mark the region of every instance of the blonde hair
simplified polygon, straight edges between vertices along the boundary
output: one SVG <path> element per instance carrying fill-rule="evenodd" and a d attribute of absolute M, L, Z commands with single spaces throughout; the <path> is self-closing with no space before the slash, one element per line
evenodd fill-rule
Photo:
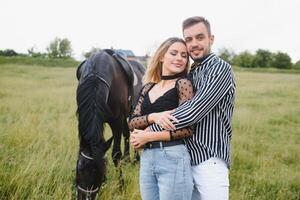
<path fill-rule="evenodd" d="M 171 45 L 177 42 L 183 43 L 185 46 L 185 44 L 184 40 L 181 39 L 176 37 L 172 37 L 170 38 L 169 38 L 161 44 L 154 54 L 150 61 L 150 62 L 146 70 L 146 72 L 143 78 L 143 83 L 145 84 L 150 82 L 157 83 L 161 80 L 162 70 L 162 63 L 161 61 L 163 57 L 166 53 Z M 185 69 L 186 75 L 188 71 L 189 62 L 189 60 L 187 57 L 187 64 Z"/>

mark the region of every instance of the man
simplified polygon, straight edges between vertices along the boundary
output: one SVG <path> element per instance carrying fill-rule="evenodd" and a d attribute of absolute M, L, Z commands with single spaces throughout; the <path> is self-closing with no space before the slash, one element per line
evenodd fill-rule
<path fill-rule="evenodd" d="M 214 41 L 214 37 L 211 32 L 210 24 L 204 17 L 192 17 L 187 19 L 183 23 L 183 35 L 190 55 L 194 62 L 189 75 L 192 79 L 195 91 L 195 95 L 192 100 L 181 105 L 170 116 L 170 112 L 165 114 L 157 120 L 158 124 L 153 124 L 150 128 L 154 131 L 162 131 L 162 128 L 170 131 L 170 123 L 175 116 L 177 122 L 173 123 L 177 129 L 193 125 L 195 128 L 193 136 L 186 141 L 190 153 L 194 183 L 193 200 L 199 199 L 204 200 L 218 200 L 229 199 L 229 176 L 228 171 L 230 164 L 230 144 L 232 132 L 232 118 L 236 88 L 232 69 L 230 65 L 210 51 Z"/>

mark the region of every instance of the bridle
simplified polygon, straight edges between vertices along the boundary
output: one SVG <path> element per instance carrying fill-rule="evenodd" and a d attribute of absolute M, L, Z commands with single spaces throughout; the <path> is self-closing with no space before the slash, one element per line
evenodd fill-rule
<path fill-rule="evenodd" d="M 77 184 L 77 189 L 84 193 L 86 196 L 86 200 L 87 200 L 91 199 L 91 195 L 94 193 L 98 192 L 99 188 L 100 187 L 98 187 L 94 189 L 88 189 L 86 190 L 82 188 L 78 185 Z"/>
<path fill-rule="evenodd" d="M 86 155 L 82 152 L 80 152 L 80 156 L 81 155 L 85 158 L 89 160 L 95 160 L 93 158 Z"/>
<path fill-rule="evenodd" d="M 77 184 L 77 189 L 79 190 L 86 195 L 86 200 L 87 200 L 91 199 L 91 195 L 94 193 L 98 192 L 99 188 L 100 187 L 98 187 L 94 189 L 90 188 L 92 189 L 84 189 L 78 185 Z M 89 160 L 94 160 L 93 158 L 86 155 L 82 152 L 80 152 L 80 155 Z M 78 196 L 78 193 L 77 194 Z"/>

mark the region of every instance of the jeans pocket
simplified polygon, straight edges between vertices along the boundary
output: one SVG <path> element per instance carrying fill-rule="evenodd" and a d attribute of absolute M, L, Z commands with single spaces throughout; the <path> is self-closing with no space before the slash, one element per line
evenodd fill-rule
<path fill-rule="evenodd" d="M 185 146 L 181 145 L 175 145 L 177 146 L 165 147 L 163 151 L 164 151 L 164 156 L 166 159 L 176 161 L 184 159 L 185 151 Z"/>

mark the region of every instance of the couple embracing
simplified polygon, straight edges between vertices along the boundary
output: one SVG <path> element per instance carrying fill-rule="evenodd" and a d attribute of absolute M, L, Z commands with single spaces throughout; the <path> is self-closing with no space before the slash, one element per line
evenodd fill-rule
<path fill-rule="evenodd" d="M 184 39 L 176 38 L 170 38 L 163 42 L 154 54 L 144 77 L 144 84 L 137 103 L 130 118 L 129 125 L 131 132 L 130 144 L 136 149 L 141 150 L 140 175 L 140 191 L 143 200 L 224 200 L 229 199 L 229 177 L 230 155 L 230 144 L 232 132 L 232 118 L 236 88 L 232 69 L 229 64 L 211 52 L 211 47 L 214 41 L 214 37 L 211 32 L 210 23 L 204 17 L 192 17 L 184 20 L 182 28 Z M 194 62 L 189 70 L 189 56 Z"/>

